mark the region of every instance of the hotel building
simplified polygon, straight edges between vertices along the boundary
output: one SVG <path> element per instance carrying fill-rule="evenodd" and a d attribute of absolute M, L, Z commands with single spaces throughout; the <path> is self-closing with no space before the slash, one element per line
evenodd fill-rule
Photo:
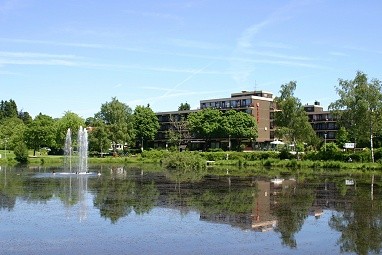
<path fill-rule="evenodd" d="M 256 119 L 258 128 L 258 136 L 255 141 L 248 139 L 241 140 L 245 144 L 248 150 L 254 149 L 258 149 L 269 146 L 269 143 L 275 139 L 274 130 L 275 132 L 274 115 L 276 108 L 274 101 L 273 93 L 260 90 L 258 91 L 244 91 L 237 93 L 232 93 L 230 97 L 202 100 L 201 99 L 199 108 L 195 110 L 182 111 L 160 112 L 156 113 L 160 124 L 160 129 L 154 142 L 154 147 L 159 147 L 163 148 L 167 147 L 168 139 L 167 131 L 173 128 L 175 121 L 180 121 L 187 118 L 188 114 L 207 108 L 218 109 L 222 111 L 235 110 L 245 112 L 251 115 Z M 335 137 L 337 129 L 336 122 L 329 111 L 324 111 L 320 103 L 316 102 L 312 105 L 305 105 L 304 108 L 308 115 L 309 121 L 319 137 L 328 141 L 335 141 Z M 199 149 L 205 147 L 201 145 L 206 142 L 201 139 L 196 139 L 187 134 L 188 130 L 182 130 L 183 136 L 181 143 L 182 146 L 187 146 L 191 149 Z M 229 142 L 227 138 L 211 140 L 210 148 L 227 148 Z"/>

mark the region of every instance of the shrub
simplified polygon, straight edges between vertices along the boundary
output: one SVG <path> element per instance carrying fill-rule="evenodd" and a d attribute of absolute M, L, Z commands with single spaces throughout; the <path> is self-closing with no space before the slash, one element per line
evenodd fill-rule
<path fill-rule="evenodd" d="M 204 159 L 198 154 L 194 153 L 182 152 L 178 152 L 176 153 L 172 153 L 163 159 L 162 164 L 165 168 L 172 169 L 193 169 L 197 170 L 206 168 L 206 164 Z"/>
<path fill-rule="evenodd" d="M 14 148 L 15 159 L 19 162 L 22 163 L 28 163 L 28 149 L 25 143 L 23 142 L 19 142 Z"/>

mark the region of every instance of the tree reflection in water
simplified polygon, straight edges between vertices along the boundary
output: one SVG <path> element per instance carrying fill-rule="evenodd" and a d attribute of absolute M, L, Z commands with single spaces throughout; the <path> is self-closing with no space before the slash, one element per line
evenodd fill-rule
<path fill-rule="evenodd" d="M 381 252 L 382 244 L 382 204 L 380 199 L 378 200 L 373 199 L 374 181 L 374 174 L 370 184 L 370 189 L 367 189 L 367 186 L 361 187 L 357 187 L 355 196 L 345 196 L 349 202 L 336 209 L 338 211 L 334 211 L 329 222 L 330 227 L 342 233 L 338 242 L 341 252 L 353 252 L 357 254 L 366 254 L 373 253 L 378 254 Z"/>

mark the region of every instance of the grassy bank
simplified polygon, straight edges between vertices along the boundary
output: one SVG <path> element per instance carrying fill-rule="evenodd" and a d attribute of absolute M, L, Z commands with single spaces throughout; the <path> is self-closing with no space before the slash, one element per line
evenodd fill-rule
<path fill-rule="evenodd" d="M 181 153 L 183 158 L 190 158 L 200 157 L 204 162 L 211 161 L 214 166 L 221 167 L 243 168 L 247 167 L 266 168 L 305 169 L 350 169 L 366 171 L 370 170 L 378 171 L 382 170 L 382 163 L 359 162 L 355 160 L 351 162 L 336 160 L 318 160 L 304 159 L 300 160 L 294 159 L 280 159 L 277 152 L 216 152 L 190 152 L 186 151 Z M 89 157 L 88 164 L 131 164 L 152 163 L 161 164 L 177 153 L 163 150 L 151 150 L 145 151 L 141 154 L 125 156 L 115 157 L 110 156 L 101 158 Z M 39 155 L 33 156 L 32 152 L 29 154 L 29 165 L 64 165 L 64 156 Z M 4 152 L 0 151 L 3 156 L 0 159 L 0 165 L 13 165 L 17 164 L 12 151 L 7 151 L 7 158 L 4 157 Z"/>

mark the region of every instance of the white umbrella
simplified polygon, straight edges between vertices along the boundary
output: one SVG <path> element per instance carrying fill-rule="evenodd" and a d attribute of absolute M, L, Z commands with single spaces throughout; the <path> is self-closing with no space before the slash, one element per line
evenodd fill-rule
<path fill-rule="evenodd" d="M 275 145 L 281 145 L 286 144 L 284 142 L 277 140 L 270 142 L 270 144 Z"/>

